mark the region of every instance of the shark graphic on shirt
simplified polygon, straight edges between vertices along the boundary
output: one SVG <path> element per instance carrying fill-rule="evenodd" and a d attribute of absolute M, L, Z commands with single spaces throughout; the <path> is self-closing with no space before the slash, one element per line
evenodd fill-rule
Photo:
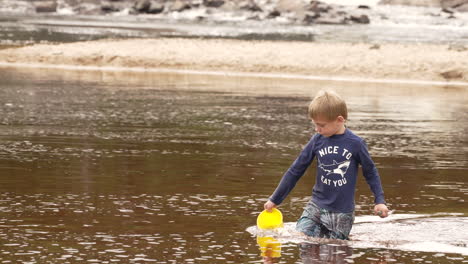
<path fill-rule="evenodd" d="M 339 174 L 343 179 L 349 167 L 350 163 L 350 161 L 348 160 L 344 161 L 339 163 L 334 160 L 333 159 L 333 164 L 324 164 L 319 161 L 318 159 L 319 163 L 318 167 L 320 168 L 328 174 L 325 175 L 335 174 Z"/>

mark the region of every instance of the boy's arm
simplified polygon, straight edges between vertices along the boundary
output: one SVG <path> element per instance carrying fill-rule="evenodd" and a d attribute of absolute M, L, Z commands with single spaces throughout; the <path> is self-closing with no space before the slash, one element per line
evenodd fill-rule
<path fill-rule="evenodd" d="M 375 199 L 374 201 L 376 205 L 383 204 L 384 206 L 385 202 L 384 193 L 382 187 L 380 177 L 377 170 L 376 166 L 371 158 L 366 145 L 363 140 L 361 143 L 361 149 L 359 153 L 359 157 L 362 168 L 363 174 L 370 188 L 374 195 Z"/>
<path fill-rule="evenodd" d="M 283 176 L 278 186 L 274 192 L 269 199 L 274 205 L 280 205 L 290 192 L 295 186 L 297 182 L 302 176 L 313 160 L 315 155 L 313 150 L 316 136 L 315 134 L 300 153 L 300 154 L 293 163 Z"/>

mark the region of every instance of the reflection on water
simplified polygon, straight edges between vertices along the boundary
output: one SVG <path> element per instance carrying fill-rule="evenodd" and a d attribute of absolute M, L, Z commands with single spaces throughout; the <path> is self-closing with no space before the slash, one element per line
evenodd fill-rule
<path fill-rule="evenodd" d="M 302 263 L 306 264 L 321 263 L 328 263 L 343 264 L 348 263 L 353 261 L 352 258 L 353 251 L 351 247 L 341 245 L 325 244 L 321 244 L 303 243 L 299 245 L 300 251 L 300 256 Z"/>
<path fill-rule="evenodd" d="M 334 88 L 347 99 L 350 110 L 349 127 L 367 140 L 372 154 L 379 168 L 389 204 L 399 214 L 453 214 L 450 224 L 458 227 L 461 234 L 466 234 L 468 184 L 466 180 L 468 139 L 467 135 L 468 91 L 465 87 L 429 87 L 284 79 L 145 73 L 0 69 L 0 260 L 27 263 L 129 262 L 134 263 L 257 263 L 263 260 L 256 239 L 245 229 L 254 224 L 262 205 L 313 130 L 306 116 L 306 107 L 312 95 L 322 88 Z M 329 252 L 338 252 L 330 261 L 338 264 L 342 255 L 346 262 L 365 263 L 459 263 L 467 260 L 465 255 L 443 252 L 421 252 L 408 248 L 383 249 L 370 246 L 353 247 L 350 257 L 347 250 L 324 246 L 303 250 L 298 243 L 288 242 L 281 245 L 280 263 L 306 262 Z M 308 199 L 313 182 L 314 169 L 310 169 L 281 208 L 286 222 L 295 221 Z M 358 216 L 369 215 L 373 198 L 361 178 L 356 199 Z M 397 224 L 383 223 L 392 236 L 399 231 Z"/>

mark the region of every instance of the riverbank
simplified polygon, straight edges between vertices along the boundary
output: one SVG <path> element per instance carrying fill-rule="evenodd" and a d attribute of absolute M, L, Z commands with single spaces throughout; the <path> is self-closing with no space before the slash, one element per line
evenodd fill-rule
<path fill-rule="evenodd" d="M 154 39 L 103 40 L 60 44 L 37 44 L 30 46 L 0 50 L 0 63 L 21 64 L 81 66 L 153 69 L 158 68 L 181 70 L 220 71 L 276 74 L 286 74 L 383 79 L 399 79 L 429 81 L 451 81 L 464 82 L 468 81 L 468 51 L 465 47 L 433 44 L 400 44 L 330 43 L 275 41 L 253 41 L 222 39 L 205 39 L 162 38 Z"/>

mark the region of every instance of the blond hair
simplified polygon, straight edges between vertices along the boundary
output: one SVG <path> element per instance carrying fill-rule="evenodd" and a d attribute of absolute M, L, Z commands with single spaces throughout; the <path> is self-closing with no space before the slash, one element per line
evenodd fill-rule
<path fill-rule="evenodd" d="M 336 93 L 332 91 L 328 91 L 320 90 L 311 102 L 309 106 L 309 117 L 313 119 L 319 118 L 324 118 L 329 121 L 334 121 L 338 116 L 342 116 L 346 121 L 348 112 L 347 111 L 347 107 L 345 101 Z"/>

